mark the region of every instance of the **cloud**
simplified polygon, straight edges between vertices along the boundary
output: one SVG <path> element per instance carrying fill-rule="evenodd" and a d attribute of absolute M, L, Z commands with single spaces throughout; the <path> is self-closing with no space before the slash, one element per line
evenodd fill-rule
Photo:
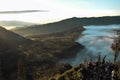
<path fill-rule="evenodd" d="M 17 11 L 0 11 L 0 14 L 18 14 L 27 13 L 40 12 L 48 12 L 45 10 L 21 10 Z"/>

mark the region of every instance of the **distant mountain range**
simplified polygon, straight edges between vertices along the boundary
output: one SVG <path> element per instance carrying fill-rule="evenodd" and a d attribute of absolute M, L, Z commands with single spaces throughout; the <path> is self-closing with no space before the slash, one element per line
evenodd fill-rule
<path fill-rule="evenodd" d="M 27 27 L 17 29 L 13 29 L 12 31 L 19 34 L 24 35 L 22 36 L 31 35 L 46 34 L 59 32 L 64 31 L 71 28 L 80 26 L 83 25 L 81 26 L 94 25 L 105 25 L 116 24 L 120 24 L 120 16 L 108 16 L 104 17 L 98 17 L 84 18 L 79 18 L 75 17 L 63 20 L 58 22 L 50 23 L 42 25 L 34 25 Z"/>
<path fill-rule="evenodd" d="M 24 22 L 20 21 L 0 21 L 0 25 L 8 28 L 11 27 L 22 27 L 26 26 L 35 25 L 35 23 Z"/>

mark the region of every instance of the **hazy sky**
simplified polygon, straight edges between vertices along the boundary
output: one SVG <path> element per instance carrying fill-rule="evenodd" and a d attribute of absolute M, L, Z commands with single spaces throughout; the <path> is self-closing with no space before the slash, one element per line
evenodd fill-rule
<path fill-rule="evenodd" d="M 120 0 L 0 0 L 0 20 L 15 20 L 31 22 L 42 23 L 44 23 L 58 20 L 73 17 L 88 17 L 105 16 L 110 16 L 119 15 L 120 13 Z M 39 10 L 45 10 L 45 12 L 43 11 L 42 12 L 40 11 Z M 33 11 L 32 12 L 28 10 L 33 10 Z M 38 11 L 33 12 L 35 11 L 34 10 L 38 10 Z M 13 13 L 10 12 L 12 11 Z M 20 15 L 19 13 L 20 11 Z M 28 11 L 30 12 L 27 12 Z"/>

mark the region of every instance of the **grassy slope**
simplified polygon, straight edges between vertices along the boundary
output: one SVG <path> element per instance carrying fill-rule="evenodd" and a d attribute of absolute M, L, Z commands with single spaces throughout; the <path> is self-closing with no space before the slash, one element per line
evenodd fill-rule
<path fill-rule="evenodd" d="M 12 77 L 16 78 L 17 77 L 17 73 L 18 59 L 21 59 L 24 66 L 21 66 L 26 68 L 25 73 L 26 71 L 26 76 L 27 78 L 31 78 L 27 80 L 33 80 L 32 78 L 34 77 L 34 80 L 35 80 L 40 79 L 33 76 L 36 76 L 37 74 L 42 72 L 43 74 L 39 76 L 41 80 L 42 77 L 42 80 L 48 80 L 48 79 L 54 72 L 58 71 L 59 68 L 54 66 L 60 59 L 73 57 L 77 51 L 83 48 L 83 46 L 75 42 L 74 43 L 74 39 L 80 35 L 80 33 L 84 30 L 81 25 L 80 27 L 76 27 L 69 30 L 67 30 L 63 32 L 51 34 L 40 36 L 40 35 L 33 37 L 35 36 L 30 36 L 28 37 L 35 40 L 33 41 L 29 40 L 14 33 L 6 30 L 7 29 L 1 28 L 0 27 L 0 31 L 1 29 L 0 34 L 1 32 L 0 36 L 1 36 L 0 39 L 2 39 L 3 37 L 4 41 L 10 40 L 9 41 L 10 44 L 11 42 L 11 46 L 6 42 L 5 44 L 1 44 L 4 42 L 0 42 L 0 51 L 3 51 L 1 52 L 0 53 L 0 58 L 3 64 L 0 67 L 2 67 L 2 69 L 1 73 L 5 74 L 4 75 L 3 77 L 7 79 L 5 80 L 17 80 L 15 79 L 11 79 L 11 77 L 14 78 Z M 30 41 L 32 43 L 25 44 Z M 55 67 L 58 70 L 54 71 Z M 46 79 L 43 79 L 43 75 L 44 77 Z M 12 44 L 16 44 L 15 46 Z M 65 67 L 67 66 L 63 65 L 61 66 L 65 66 Z M 10 47 L 13 46 L 14 48 Z M 30 75 L 28 74 L 32 74 L 33 75 Z M 64 72 L 64 71 L 65 70 L 61 71 Z M 5 34 L 2 34 L 3 33 Z M 6 37 L 7 36 L 9 37 Z M 9 46 L 6 46 L 7 45 Z M 66 68 L 65 69 L 66 71 Z"/>
<path fill-rule="evenodd" d="M 49 34 L 45 35 L 41 35 L 29 36 L 27 37 L 35 41 L 35 43 L 31 45 L 27 46 L 20 47 L 20 49 L 23 49 L 27 55 L 30 55 L 28 56 L 32 55 L 33 58 L 33 55 L 39 58 L 41 57 L 42 58 L 40 59 L 45 58 L 45 56 L 49 56 L 47 58 L 49 57 L 54 59 L 55 58 L 66 58 L 73 57 L 73 53 L 77 52 L 75 50 L 79 51 L 76 49 L 83 48 L 83 46 L 75 42 L 74 42 L 77 37 L 81 35 L 80 34 L 84 29 L 81 27 L 76 27 L 74 28 L 73 28 L 69 30 L 67 30 L 63 32 Z"/>
<path fill-rule="evenodd" d="M 58 63 L 61 59 L 65 58 L 64 59 L 73 57 L 77 54 L 74 54 L 81 49 L 84 48 L 83 46 L 75 42 L 74 43 L 75 38 L 78 38 L 76 37 L 81 36 L 80 34 L 84 29 L 81 27 L 75 27 L 77 28 L 73 28 L 69 30 L 63 31 L 65 32 L 54 33 L 46 35 L 29 36 L 27 37 L 33 39 L 35 41 L 34 44 L 29 45 L 25 46 L 21 46 L 20 49 L 20 50 L 24 51 L 25 55 L 26 53 L 27 58 L 33 61 L 33 62 L 29 64 L 32 65 L 34 64 L 34 79 L 37 80 L 49 80 L 47 79 L 53 75 L 51 74 L 53 74 L 57 73 L 55 72 L 60 70 L 53 70 L 56 68 L 59 69 L 59 67 L 54 67 L 55 63 Z M 37 74 L 41 74 L 42 72 L 42 75 L 37 76 Z"/>

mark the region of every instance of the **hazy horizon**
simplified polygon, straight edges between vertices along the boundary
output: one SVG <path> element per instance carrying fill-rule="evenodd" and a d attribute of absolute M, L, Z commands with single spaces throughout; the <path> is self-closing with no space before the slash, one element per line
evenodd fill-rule
<path fill-rule="evenodd" d="M 9 21 L 13 20 L 27 22 L 37 23 L 41 24 L 53 22 L 59 21 L 63 19 L 74 17 L 93 17 L 110 16 L 116 16 L 120 14 L 120 9 L 119 5 L 120 1 L 118 0 L 86 0 L 43 0 L 45 1 L 41 0 L 14 0 L 10 1 L 6 0 L 2 0 L 1 2 L 0 0 L 0 21 Z"/>

